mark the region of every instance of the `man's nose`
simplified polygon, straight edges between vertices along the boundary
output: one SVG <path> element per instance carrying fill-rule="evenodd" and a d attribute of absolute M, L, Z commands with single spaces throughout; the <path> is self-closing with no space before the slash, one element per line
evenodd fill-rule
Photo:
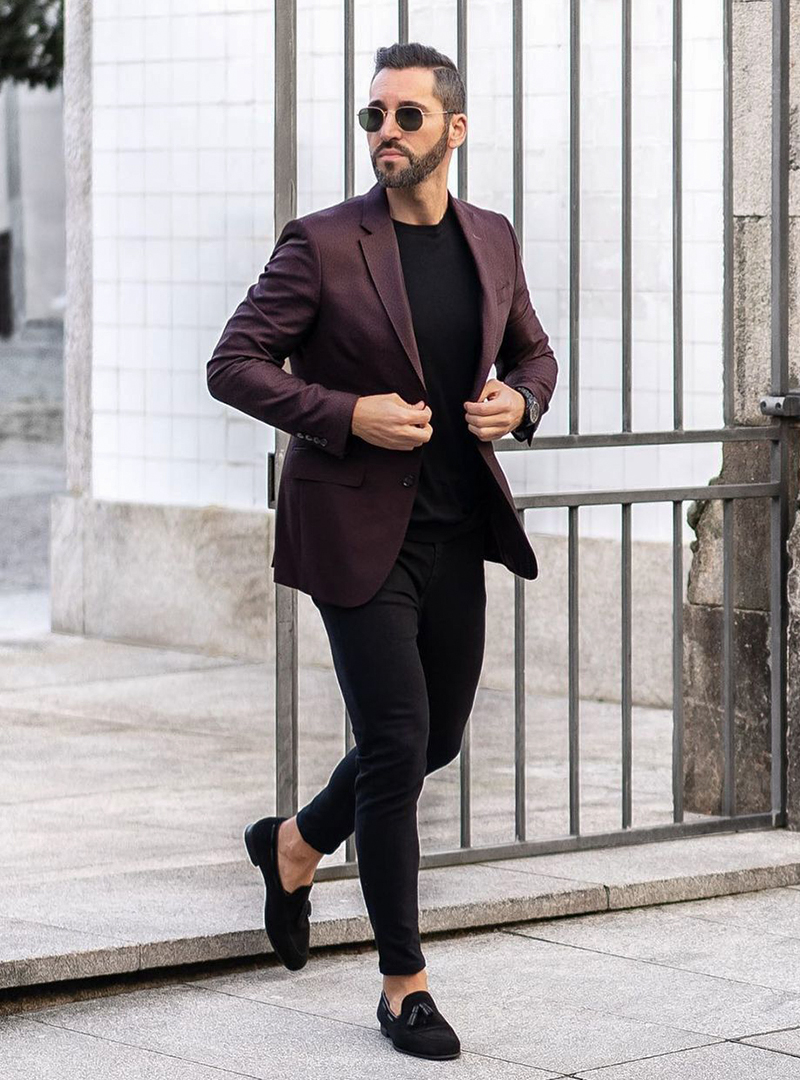
<path fill-rule="evenodd" d="M 384 143 L 398 136 L 402 131 L 396 121 L 396 117 L 394 112 L 389 112 L 384 116 L 384 120 L 380 134 Z"/>

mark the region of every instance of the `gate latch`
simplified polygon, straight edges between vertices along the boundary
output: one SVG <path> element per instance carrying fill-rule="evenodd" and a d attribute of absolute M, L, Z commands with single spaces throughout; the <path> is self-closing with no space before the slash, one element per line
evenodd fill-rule
<path fill-rule="evenodd" d="M 784 396 L 766 396 L 761 399 L 760 406 L 762 414 L 781 417 L 800 417 L 800 390 L 795 389 L 790 391 Z"/>

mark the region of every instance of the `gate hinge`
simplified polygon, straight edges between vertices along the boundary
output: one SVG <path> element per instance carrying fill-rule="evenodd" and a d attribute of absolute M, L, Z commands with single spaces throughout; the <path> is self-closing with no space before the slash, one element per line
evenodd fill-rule
<path fill-rule="evenodd" d="M 762 414 L 781 417 L 800 417 L 800 390 L 792 389 L 784 396 L 766 396 L 761 399 L 760 406 Z"/>

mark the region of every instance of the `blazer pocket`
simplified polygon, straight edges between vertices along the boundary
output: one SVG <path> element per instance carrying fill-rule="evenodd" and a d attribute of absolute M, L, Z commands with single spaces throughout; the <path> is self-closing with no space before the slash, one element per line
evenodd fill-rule
<path fill-rule="evenodd" d="M 337 483 L 352 486 L 358 486 L 363 482 L 365 471 L 365 460 L 352 457 L 339 458 L 312 447 L 304 447 L 287 453 L 281 476 L 285 478 Z"/>

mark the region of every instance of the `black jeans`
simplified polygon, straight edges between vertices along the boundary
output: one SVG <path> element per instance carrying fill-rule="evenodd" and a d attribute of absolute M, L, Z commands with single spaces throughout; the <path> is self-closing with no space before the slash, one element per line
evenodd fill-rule
<path fill-rule="evenodd" d="M 418 902 L 419 842 L 416 808 L 425 775 L 451 762 L 458 755 L 475 696 L 484 657 L 486 600 L 483 551 L 483 527 L 442 542 L 405 541 L 384 584 L 367 603 L 349 608 L 313 600 L 322 616 L 330 643 L 335 672 L 352 724 L 355 746 L 336 766 L 325 788 L 296 814 L 300 835 L 318 851 L 330 854 L 354 831 L 362 891 L 377 944 L 380 971 L 387 975 L 414 974 L 426 966 L 420 943 Z"/>

